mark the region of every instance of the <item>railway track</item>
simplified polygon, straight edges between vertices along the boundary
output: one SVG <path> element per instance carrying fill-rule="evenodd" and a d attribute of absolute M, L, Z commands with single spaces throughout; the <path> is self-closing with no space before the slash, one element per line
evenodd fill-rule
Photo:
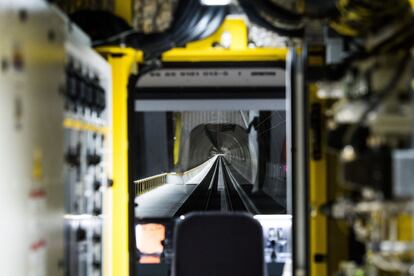
<path fill-rule="evenodd" d="M 249 212 L 254 214 L 259 213 L 257 209 L 249 198 L 245 193 L 242 188 L 233 175 L 231 165 L 226 161 L 224 157 L 219 156 L 205 177 L 186 201 L 181 206 L 177 211 L 175 215 L 177 216 L 184 215 L 190 212 L 199 211 L 221 211 L 225 212 L 230 211 L 240 211 Z"/>

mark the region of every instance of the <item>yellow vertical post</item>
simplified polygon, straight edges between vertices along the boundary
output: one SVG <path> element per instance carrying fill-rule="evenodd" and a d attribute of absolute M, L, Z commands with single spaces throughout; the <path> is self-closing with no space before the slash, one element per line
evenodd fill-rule
<path fill-rule="evenodd" d="M 175 128 L 174 147 L 174 166 L 178 165 L 178 164 L 180 157 L 181 138 L 182 124 L 182 120 L 181 115 L 180 113 L 176 113 L 175 118 Z"/>
<path fill-rule="evenodd" d="M 131 24 L 132 23 L 132 19 L 133 11 L 132 13 L 133 5 L 133 0 L 115 0 L 114 6 L 115 10 L 115 14 L 121 17 L 129 23 Z"/>
<path fill-rule="evenodd" d="M 113 184 L 112 191 L 113 195 L 112 240 L 112 276 L 129 276 L 129 223 L 128 208 L 129 204 L 128 153 L 128 83 L 131 72 L 135 65 L 142 60 L 142 53 L 135 50 L 126 48 L 109 47 L 96 49 L 105 56 L 112 67 L 113 96 L 112 101 L 113 131 L 113 143 L 112 147 L 113 157 Z"/>
<path fill-rule="evenodd" d="M 414 0 L 409 0 L 410 4 L 412 9 L 414 9 Z"/>
<path fill-rule="evenodd" d="M 130 72 L 131 64 L 131 60 L 129 56 L 115 57 L 110 55 L 108 60 L 112 66 L 113 74 L 113 155 L 114 182 L 113 191 L 113 242 L 112 246 L 113 250 L 113 275 L 122 276 L 128 276 L 129 272 L 128 225 L 128 148 L 127 115 L 127 83 Z"/>
<path fill-rule="evenodd" d="M 310 251 L 311 276 L 324 276 L 328 274 L 327 257 L 327 218 L 318 211 L 322 205 L 326 203 L 327 199 L 327 175 L 326 173 L 327 167 L 324 144 L 324 139 L 323 112 L 323 105 L 321 101 L 316 98 L 317 89 L 316 85 L 310 85 L 309 90 L 310 108 L 312 120 L 311 124 L 310 155 L 310 166 L 309 193 L 312 212 L 311 211 L 310 226 Z M 315 150 L 321 151 L 315 154 Z"/>

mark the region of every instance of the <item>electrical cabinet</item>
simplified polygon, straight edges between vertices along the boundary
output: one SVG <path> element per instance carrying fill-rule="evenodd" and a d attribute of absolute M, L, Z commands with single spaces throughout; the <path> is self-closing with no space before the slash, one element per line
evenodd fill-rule
<path fill-rule="evenodd" d="M 90 275 L 97 276 L 103 274 L 103 257 L 104 223 L 109 224 L 108 216 L 104 216 L 103 212 L 105 192 L 110 184 L 109 176 L 110 172 L 110 153 L 107 149 L 110 145 L 110 130 L 109 93 L 111 86 L 111 72 L 110 67 L 105 60 L 88 47 L 79 43 L 80 35 L 76 35 L 65 43 L 66 57 L 65 76 L 66 82 L 64 94 L 64 149 L 66 193 L 65 202 L 66 217 L 65 237 L 67 242 L 66 251 L 69 275 Z"/>

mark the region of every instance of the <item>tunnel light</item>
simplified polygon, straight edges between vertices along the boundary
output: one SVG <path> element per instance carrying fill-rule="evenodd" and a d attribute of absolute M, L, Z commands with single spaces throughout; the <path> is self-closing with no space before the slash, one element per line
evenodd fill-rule
<path fill-rule="evenodd" d="M 200 1 L 202 5 L 211 6 L 224 6 L 229 5 L 231 4 L 231 0 L 200 0 Z"/>

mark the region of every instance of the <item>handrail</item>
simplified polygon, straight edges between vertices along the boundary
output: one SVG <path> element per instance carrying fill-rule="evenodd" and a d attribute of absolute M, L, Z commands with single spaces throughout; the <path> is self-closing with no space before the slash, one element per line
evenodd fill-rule
<path fill-rule="evenodd" d="M 167 183 L 168 179 L 168 176 L 172 176 L 173 175 L 181 177 L 184 177 L 190 175 L 206 165 L 209 162 L 211 162 L 211 158 L 205 162 L 185 172 L 179 173 L 164 173 L 149 177 L 141 179 L 134 181 L 135 185 L 135 195 L 138 196 L 150 191 Z"/>
<path fill-rule="evenodd" d="M 162 173 L 164 174 L 161 174 L 142 179 L 135 181 L 134 180 L 136 191 L 136 196 L 137 196 L 141 195 L 158 187 L 166 183 L 168 174 L 166 173 Z"/>

